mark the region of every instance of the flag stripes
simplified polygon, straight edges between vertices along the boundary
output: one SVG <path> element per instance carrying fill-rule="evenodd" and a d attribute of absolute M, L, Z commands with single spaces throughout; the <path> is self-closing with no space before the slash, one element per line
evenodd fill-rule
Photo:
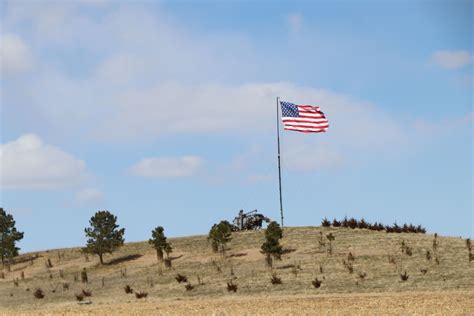
<path fill-rule="evenodd" d="M 282 112 L 282 119 L 284 126 L 284 130 L 291 130 L 301 132 L 326 132 L 329 127 L 329 123 L 324 114 L 320 109 L 319 106 L 303 105 L 296 105 L 290 102 L 280 101 L 281 108 Z"/>

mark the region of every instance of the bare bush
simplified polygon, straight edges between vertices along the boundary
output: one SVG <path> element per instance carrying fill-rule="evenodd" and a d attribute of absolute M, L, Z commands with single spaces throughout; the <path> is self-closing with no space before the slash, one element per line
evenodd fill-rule
<path fill-rule="evenodd" d="M 320 279 L 319 281 L 317 277 L 312 281 L 312 285 L 316 288 L 320 288 L 322 283 L 322 282 Z"/>
<path fill-rule="evenodd" d="M 131 285 L 126 285 L 124 288 L 125 293 L 130 294 L 131 294 L 135 291 L 129 286 Z"/>
<path fill-rule="evenodd" d="M 39 299 L 43 299 L 45 296 L 45 295 L 42 289 L 41 288 L 37 288 L 34 292 L 33 294 L 35 298 Z"/>
<path fill-rule="evenodd" d="M 82 289 L 82 293 L 84 296 L 85 297 L 91 297 L 92 295 L 92 291 L 84 289 Z"/>
<path fill-rule="evenodd" d="M 181 283 L 188 282 L 188 281 L 187 277 L 178 273 L 175 277 L 176 281 L 179 283 Z"/>
<path fill-rule="evenodd" d="M 139 299 L 146 298 L 148 295 L 148 293 L 143 291 L 137 291 L 139 292 L 135 292 L 135 295 L 137 299 Z"/>
<path fill-rule="evenodd" d="M 185 286 L 186 291 L 192 291 L 194 288 L 194 286 L 189 283 L 188 282 Z"/>
<path fill-rule="evenodd" d="M 276 273 L 272 273 L 271 282 L 274 285 L 282 284 L 282 282 L 281 278 L 278 277 Z"/>
<path fill-rule="evenodd" d="M 80 302 L 83 301 L 84 297 L 85 296 L 81 293 L 76 293 L 75 296 L 76 300 Z"/>
<path fill-rule="evenodd" d="M 237 292 L 238 286 L 237 284 L 233 283 L 232 279 L 231 281 L 227 282 L 227 291 L 230 292 L 235 292 L 233 293 Z"/>
<path fill-rule="evenodd" d="M 400 277 L 403 282 L 408 280 L 409 276 L 405 270 L 403 274 L 400 274 Z"/>

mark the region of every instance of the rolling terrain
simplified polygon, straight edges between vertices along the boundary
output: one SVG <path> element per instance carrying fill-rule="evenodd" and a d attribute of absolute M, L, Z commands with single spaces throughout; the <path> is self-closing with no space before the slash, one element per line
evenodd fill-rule
<path fill-rule="evenodd" d="M 285 227 L 282 243 L 286 251 L 281 260 L 275 260 L 272 270 L 266 266 L 260 247 L 264 240 L 264 231 L 255 231 L 234 233 L 225 256 L 212 252 L 206 236 L 194 236 L 168 239 L 173 247 L 171 269 L 157 261 L 155 250 L 146 242 L 127 243 L 119 250 L 105 257 L 105 265 L 100 265 L 98 256 L 85 256 L 79 248 L 60 249 L 23 254 L 17 258 L 8 272 L 5 267 L 0 282 L 0 314 L 167 314 L 210 314 L 223 315 L 246 314 L 407 314 L 426 314 L 465 315 L 474 314 L 474 261 L 469 261 L 465 240 L 460 238 L 438 236 L 434 247 L 434 236 L 430 234 L 390 233 L 358 229 L 326 227 Z M 123 288 L 128 285 L 136 292 L 147 292 L 147 298 L 137 299 L 133 293 L 127 294 Z M 332 254 L 328 254 L 329 242 L 326 237 L 330 232 L 334 235 Z M 75 297 L 84 291 L 92 293 L 79 303 Z M 227 282 L 238 285 L 236 293 L 227 291 Z M 45 298 L 34 298 L 34 292 L 40 287 Z M 178 283 L 175 277 L 179 274 L 186 277 L 188 282 Z M 81 282 L 81 272 L 87 271 L 88 283 Z M 281 284 L 271 284 L 272 277 L 281 280 Z M 313 284 L 316 278 L 321 283 L 318 289 Z"/>

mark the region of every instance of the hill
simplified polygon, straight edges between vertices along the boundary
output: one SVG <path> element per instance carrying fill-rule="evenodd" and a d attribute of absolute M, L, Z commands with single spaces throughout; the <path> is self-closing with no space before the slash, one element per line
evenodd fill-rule
<path fill-rule="evenodd" d="M 275 261 L 273 269 L 267 267 L 259 248 L 265 238 L 263 231 L 240 232 L 234 234 L 226 257 L 213 253 L 205 235 L 169 239 L 173 247 L 171 269 L 156 261 L 156 253 L 147 242 L 128 243 L 112 255 L 105 257 L 106 265 L 101 265 L 95 256 L 86 257 L 79 248 L 60 249 L 24 254 L 16 259 L 9 272 L 5 268 L 0 282 L 0 314 L 31 313 L 82 313 L 163 314 L 235 314 L 244 313 L 261 314 L 314 312 L 323 311 L 357 314 L 375 313 L 398 314 L 407 312 L 456 314 L 474 313 L 474 261 L 469 261 L 465 240 L 459 238 L 438 236 L 434 247 L 434 235 L 409 233 L 390 233 L 357 229 L 326 227 L 286 227 L 282 241 L 285 251 L 281 261 Z M 126 294 L 124 288 L 127 284 L 136 291 L 148 292 L 146 299 L 138 299 L 132 294 Z M 78 303 L 75 296 L 83 290 L 90 291 L 93 295 Z M 175 276 L 182 274 L 194 288 L 186 290 L 185 283 L 177 283 Z M 334 235 L 332 255 L 328 254 L 328 241 L 326 237 L 330 232 Z M 238 286 L 236 293 L 227 291 L 227 282 L 231 281 Z M 42 299 L 34 298 L 34 291 L 40 287 L 45 295 Z M 88 283 L 81 283 L 81 272 L 86 268 Z M 272 273 L 281 280 L 281 284 L 271 284 Z M 318 289 L 312 283 L 316 278 L 322 283 Z M 407 279 L 403 281 L 401 275 L 407 275 Z"/>

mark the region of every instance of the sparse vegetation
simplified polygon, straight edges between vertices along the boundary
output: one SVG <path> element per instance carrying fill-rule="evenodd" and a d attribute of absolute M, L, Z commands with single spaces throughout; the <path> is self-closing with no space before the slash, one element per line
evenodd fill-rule
<path fill-rule="evenodd" d="M 155 250 L 146 242 L 127 244 L 104 261 L 108 264 L 101 266 L 97 257 L 91 257 L 91 262 L 86 264 L 80 249 L 61 249 L 61 261 L 57 261 L 59 251 L 39 252 L 39 259 L 31 266 L 29 253 L 13 259 L 11 272 L 4 270 L 5 280 L 0 279 L 0 312 L 19 309 L 31 308 L 33 300 L 40 304 L 35 304 L 42 312 L 51 307 L 60 309 L 61 303 L 74 309 L 85 308 L 71 303 L 76 300 L 73 293 L 81 293 L 86 305 L 91 301 L 80 292 L 84 288 L 91 292 L 96 299 L 87 309 L 107 308 L 137 300 L 133 307 L 140 308 L 159 301 L 165 305 L 169 302 L 188 304 L 192 301 L 213 299 L 226 300 L 224 292 L 229 296 L 237 295 L 239 300 L 249 297 L 264 297 L 270 301 L 277 295 L 285 296 L 289 294 L 296 299 L 309 295 L 308 289 L 313 288 L 313 295 L 321 294 L 335 296 L 342 292 L 349 300 L 353 292 L 363 296 L 389 288 L 395 299 L 407 291 L 429 292 L 435 289 L 448 295 L 447 291 L 469 291 L 472 286 L 472 265 L 466 261 L 467 248 L 465 239 L 438 236 L 439 247 L 437 251 L 442 261 L 436 267 L 432 247 L 433 236 L 426 235 L 377 233 L 345 229 L 338 230 L 309 227 L 294 228 L 289 227 L 284 230 L 285 239 L 280 240 L 283 250 L 297 247 L 296 252 L 283 251 L 282 260 L 274 263 L 273 270 L 265 268 L 259 249 L 264 240 L 264 231 L 235 233 L 228 247 L 226 259 L 211 253 L 205 236 L 195 236 L 183 238 L 169 239 L 176 251 L 176 257 L 172 258 L 174 269 L 170 270 L 157 263 Z M 331 232 L 335 237 L 333 254 L 329 258 L 317 248 L 319 232 L 323 232 L 322 237 L 328 247 L 329 241 L 326 236 Z M 137 290 L 145 290 L 152 301 L 139 300 L 132 296 Z M 42 301 L 33 298 L 33 291 L 40 286 L 46 295 Z M 227 294 L 226 282 L 239 285 L 236 294 Z M 402 241 L 413 250 L 413 256 L 409 257 L 400 250 Z M 87 267 L 88 283 L 80 283 L 83 267 Z M 187 282 L 178 283 L 175 277 L 178 273 L 187 277 Z M 50 257 L 55 267 L 47 270 L 44 263 Z M 341 264 L 344 259 L 348 266 L 353 265 L 353 273 Z M 426 249 L 430 251 L 432 258 L 429 262 L 425 257 Z M 405 270 L 411 276 L 405 281 L 401 280 Z M 19 287 L 15 287 L 12 282 L 15 278 L 19 278 Z M 72 282 L 67 293 L 63 282 Z M 387 262 L 387 254 L 394 259 L 393 265 Z M 127 294 L 126 285 L 135 291 Z M 64 278 L 59 277 L 60 270 L 64 270 Z M 25 281 L 21 281 L 21 274 L 24 270 Z M 281 286 L 276 279 L 272 281 L 273 276 L 281 280 Z M 78 278 L 78 283 L 73 284 L 73 277 Z M 244 252 L 247 256 L 233 256 Z M 134 259 L 136 255 L 142 255 L 138 261 Z M 171 311 L 160 307 L 160 312 Z M 105 278 L 104 288 L 100 283 Z M 53 279 L 48 279 L 51 271 Z"/>
<path fill-rule="evenodd" d="M 3 267 L 6 262 L 18 255 L 19 248 L 15 246 L 19 240 L 23 239 L 24 233 L 17 230 L 15 225 L 16 223 L 12 215 L 7 213 L 3 208 L 0 208 L 0 256 Z"/>
<path fill-rule="evenodd" d="M 91 297 L 92 295 L 92 291 L 91 291 L 87 289 L 82 289 L 82 293 L 84 296 L 85 297 Z"/>
<path fill-rule="evenodd" d="M 84 269 L 81 272 L 81 279 L 82 283 L 88 283 L 88 276 L 86 268 L 82 268 Z"/>
<path fill-rule="evenodd" d="M 186 276 L 179 274 L 178 273 L 175 277 L 176 281 L 179 283 L 189 282 L 188 281 L 188 280 Z"/>
<path fill-rule="evenodd" d="M 76 300 L 80 302 L 82 302 L 84 299 L 84 295 L 81 293 L 76 293 L 75 296 Z"/>
<path fill-rule="evenodd" d="M 282 281 L 280 277 L 278 277 L 276 273 L 272 273 L 271 279 L 271 283 L 274 285 L 277 285 L 282 284 Z"/>
<path fill-rule="evenodd" d="M 283 252 L 283 249 L 279 242 L 279 241 L 283 236 L 283 232 L 280 226 L 277 222 L 273 221 L 268 226 L 265 232 L 265 241 L 261 247 L 262 253 L 265 254 L 268 266 L 272 266 L 272 259 L 280 259 Z"/>
<path fill-rule="evenodd" d="M 223 255 L 227 254 L 226 253 L 226 247 L 227 243 L 231 241 L 232 237 L 232 225 L 227 221 L 222 221 L 218 224 L 214 224 L 209 232 L 208 236 L 208 240 L 211 244 L 212 250 L 215 252 L 219 252 Z"/>
<path fill-rule="evenodd" d="M 329 242 L 327 251 L 328 255 L 332 255 L 333 253 L 333 241 L 335 240 L 335 236 L 331 233 L 329 233 L 326 237 L 328 241 Z"/>
<path fill-rule="evenodd" d="M 88 238 L 86 246 L 83 250 L 84 252 L 91 253 L 98 255 L 101 264 L 104 264 L 103 255 L 107 253 L 112 253 L 124 244 L 124 237 L 125 229 L 123 228 L 119 229 L 117 222 L 117 217 L 112 214 L 108 211 L 99 211 L 89 220 L 90 227 L 85 229 L 86 238 Z"/>
<path fill-rule="evenodd" d="M 126 285 L 124 288 L 125 293 L 128 294 L 132 294 L 134 292 L 133 287 L 132 289 L 130 285 Z"/>
<path fill-rule="evenodd" d="M 312 285 L 316 288 L 320 288 L 322 283 L 323 282 L 316 277 L 312 282 Z"/>
<path fill-rule="evenodd" d="M 36 299 L 42 299 L 46 296 L 45 295 L 42 289 L 41 288 L 37 288 L 33 293 L 33 294 Z"/>
<path fill-rule="evenodd" d="M 400 277 L 403 282 L 408 280 L 409 276 L 405 270 L 403 274 L 400 274 Z"/>
<path fill-rule="evenodd" d="M 167 238 L 164 234 L 164 228 L 160 226 L 157 226 L 152 232 L 152 237 L 149 241 L 149 245 L 150 243 L 156 251 L 158 261 L 163 261 L 163 256 L 165 252 L 166 254 L 168 259 L 170 253 L 172 252 L 172 248 L 170 244 L 167 242 Z"/>
<path fill-rule="evenodd" d="M 233 283 L 232 279 L 231 281 L 227 282 L 227 291 L 230 292 L 235 292 L 233 293 L 237 292 L 238 286 L 237 284 Z"/>
<path fill-rule="evenodd" d="M 148 295 L 148 293 L 143 291 L 137 291 L 139 292 L 135 292 L 135 295 L 137 299 L 139 299 L 146 298 Z"/>
<path fill-rule="evenodd" d="M 377 231 L 385 231 L 388 233 L 426 233 L 426 229 L 421 226 L 422 225 L 415 226 L 411 224 L 404 224 L 403 226 L 399 226 L 396 222 L 392 226 L 388 225 L 383 225 L 376 222 L 372 224 L 363 219 L 358 220 L 354 218 L 349 218 L 345 217 L 341 222 L 335 219 L 331 222 L 325 218 L 322 220 L 321 225 L 324 227 L 342 227 L 354 229 L 367 229 Z"/>

